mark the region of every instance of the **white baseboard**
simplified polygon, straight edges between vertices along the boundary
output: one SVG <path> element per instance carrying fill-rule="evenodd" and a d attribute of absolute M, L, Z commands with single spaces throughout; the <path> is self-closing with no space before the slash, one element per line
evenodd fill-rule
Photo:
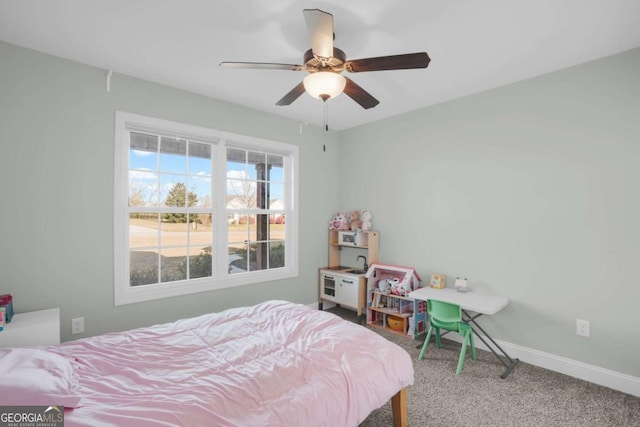
<path fill-rule="evenodd" d="M 505 351 L 511 357 L 530 364 L 564 374 L 596 384 L 611 388 L 625 393 L 640 397 L 640 378 L 585 363 L 564 357 L 499 340 L 495 340 Z M 483 350 L 490 351 L 480 339 L 474 339 L 475 347 Z M 461 337 L 457 334 L 448 334 L 442 338 L 450 339 L 458 342 L 462 342 Z M 517 366 L 514 371 L 509 375 L 513 375 L 517 370 Z"/>

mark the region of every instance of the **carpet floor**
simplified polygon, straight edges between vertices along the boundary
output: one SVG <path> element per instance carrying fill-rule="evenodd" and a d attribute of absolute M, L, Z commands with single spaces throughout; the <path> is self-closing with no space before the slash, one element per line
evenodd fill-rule
<path fill-rule="evenodd" d="M 446 339 L 442 340 L 443 348 L 438 349 L 433 342 L 428 348 L 423 361 L 418 361 L 418 341 L 385 331 L 372 329 L 409 352 L 414 364 L 415 381 L 408 391 L 408 419 L 410 427 L 433 426 L 471 426 L 602 427 L 640 427 L 640 398 L 539 367 L 520 362 L 505 380 L 498 377 L 505 369 L 492 353 L 477 349 L 477 361 L 472 361 L 468 351 L 462 375 L 455 374 L 461 344 Z M 388 403 L 371 414 L 359 427 L 392 427 L 392 406 Z M 327 311 L 351 321 L 358 322 L 355 312 L 337 307 Z"/>

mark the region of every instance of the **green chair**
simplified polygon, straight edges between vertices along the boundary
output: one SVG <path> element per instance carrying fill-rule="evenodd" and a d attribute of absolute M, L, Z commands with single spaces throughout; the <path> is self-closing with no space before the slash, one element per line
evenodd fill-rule
<path fill-rule="evenodd" d="M 457 332 L 463 337 L 462 347 L 459 358 L 456 374 L 460 374 L 463 368 L 467 346 L 470 345 L 471 351 L 471 359 L 476 361 L 476 353 L 473 340 L 473 332 L 470 326 L 466 323 L 462 321 L 462 311 L 460 306 L 445 302 L 434 300 L 428 300 L 427 304 L 430 326 L 427 336 L 419 356 L 418 360 L 422 360 L 434 330 L 436 334 L 436 346 L 441 349 L 441 344 L 440 329 Z"/>

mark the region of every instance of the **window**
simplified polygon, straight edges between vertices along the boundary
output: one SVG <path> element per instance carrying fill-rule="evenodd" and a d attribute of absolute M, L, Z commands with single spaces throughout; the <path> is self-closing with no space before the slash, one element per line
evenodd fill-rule
<path fill-rule="evenodd" d="M 116 305 L 131 303 L 297 276 L 297 210 L 295 206 L 297 190 L 297 146 L 290 145 L 121 112 L 116 112 L 114 195 L 114 285 Z"/>

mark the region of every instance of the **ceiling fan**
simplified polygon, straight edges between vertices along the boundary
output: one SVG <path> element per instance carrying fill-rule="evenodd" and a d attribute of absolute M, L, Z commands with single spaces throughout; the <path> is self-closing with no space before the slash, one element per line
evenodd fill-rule
<path fill-rule="evenodd" d="M 220 67 L 302 71 L 306 71 L 310 74 L 275 104 L 280 106 L 291 105 L 305 90 L 312 96 L 325 101 L 330 98 L 334 98 L 343 92 L 364 108 L 368 109 L 377 106 L 380 102 L 360 86 L 350 79 L 341 75 L 344 70 L 353 73 L 375 71 L 426 68 L 430 61 L 429 56 L 424 52 L 351 60 L 347 60 L 346 53 L 334 46 L 333 15 L 318 9 L 304 9 L 303 11 L 308 32 L 312 47 L 304 53 L 302 65 L 275 63 L 247 62 L 221 62 Z"/>

